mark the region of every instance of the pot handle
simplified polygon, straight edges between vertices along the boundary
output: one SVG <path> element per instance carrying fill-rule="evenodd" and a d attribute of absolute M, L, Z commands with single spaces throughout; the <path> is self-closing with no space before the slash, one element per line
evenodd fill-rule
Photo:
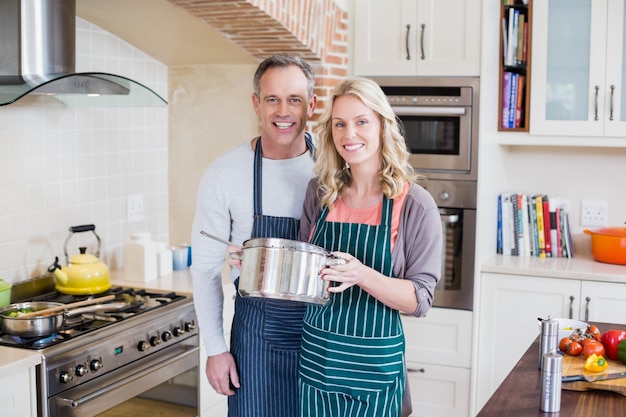
<path fill-rule="evenodd" d="M 243 252 L 231 252 L 230 251 L 229 256 L 230 259 L 242 261 L 243 259 Z"/>
<path fill-rule="evenodd" d="M 345 259 L 343 258 L 332 255 L 330 255 L 326 257 L 325 266 L 343 265 L 347 263 Z"/>
<path fill-rule="evenodd" d="M 64 254 L 66 258 L 66 264 L 69 264 L 68 243 L 74 233 L 78 233 L 91 231 L 97 239 L 97 249 L 95 254 L 96 258 L 99 258 L 101 246 L 101 239 L 95 231 L 95 227 L 96 228 L 94 224 L 87 224 L 89 225 L 72 226 L 68 228 L 70 233 L 66 239 L 64 243 Z"/>
<path fill-rule="evenodd" d="M 592 235 L 592 232 L 588 229 L 586 229 L 582 231 L 584 232 L 584 233 L 588 235 Z"/>

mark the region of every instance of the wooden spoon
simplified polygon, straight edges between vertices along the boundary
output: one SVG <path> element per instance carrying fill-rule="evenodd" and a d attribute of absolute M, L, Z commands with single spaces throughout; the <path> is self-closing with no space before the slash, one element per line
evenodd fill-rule
<path fill-rule="evenodd" d="M 20 314 L 18 318 L 28 318 L 40 316 L 45 316 L 72 308 L 77 307 L 95 304 L 108 301 L 114 300 L 117 296 L 112 294 L 107 296 L 96 298 L 89 299 L 53 307 L 36 311 L 30 313 Z"/>

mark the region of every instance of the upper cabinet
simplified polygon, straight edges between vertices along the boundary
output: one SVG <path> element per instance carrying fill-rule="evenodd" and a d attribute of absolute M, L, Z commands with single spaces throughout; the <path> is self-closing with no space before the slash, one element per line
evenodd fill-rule
<path fill-rule="evenodd" d="M 540 135 L 587 136 L 610 138 L 626 136 L 626 71 L 623 58 L 625 54 L 626 41 L 624 27 L 625 16 L 624 0 L 545 0 L 534 2 L 532 42 L 532 59 L 531 114 L 530 133 Z"/>
<path fill-rule="evenodd" d="M 356 75 L 371 76 L 480 76 L 480 58 L 481 0 L 359 0 L 355 6 L 354 35 L 354 71 Z"/>

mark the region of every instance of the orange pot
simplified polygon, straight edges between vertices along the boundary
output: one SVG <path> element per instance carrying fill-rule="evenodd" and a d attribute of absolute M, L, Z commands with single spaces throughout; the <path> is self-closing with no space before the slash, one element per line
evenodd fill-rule
<path fill-rule="evenodd" d="M 591 236 L 592 250 L 593 257 L 596 261 L 614 264 L 626 265 L 626 227 L 609 227 L 592 231 L 590 230 L 584 230 L 584 233 Z"/>

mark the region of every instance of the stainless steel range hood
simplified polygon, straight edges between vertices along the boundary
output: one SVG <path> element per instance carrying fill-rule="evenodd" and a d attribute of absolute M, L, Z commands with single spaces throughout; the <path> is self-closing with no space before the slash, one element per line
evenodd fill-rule
<path fill-rule="evenodd" d="M 168 103 L 151 89 L 142 84 L 128 78 L 113 74 L 99 72 L 75 73 L 75 0 L 0 0 L 0 106 L 11 104 L 30 94 L 49 95 L 68 105 L 85 106 L 164 106 Z"/>

